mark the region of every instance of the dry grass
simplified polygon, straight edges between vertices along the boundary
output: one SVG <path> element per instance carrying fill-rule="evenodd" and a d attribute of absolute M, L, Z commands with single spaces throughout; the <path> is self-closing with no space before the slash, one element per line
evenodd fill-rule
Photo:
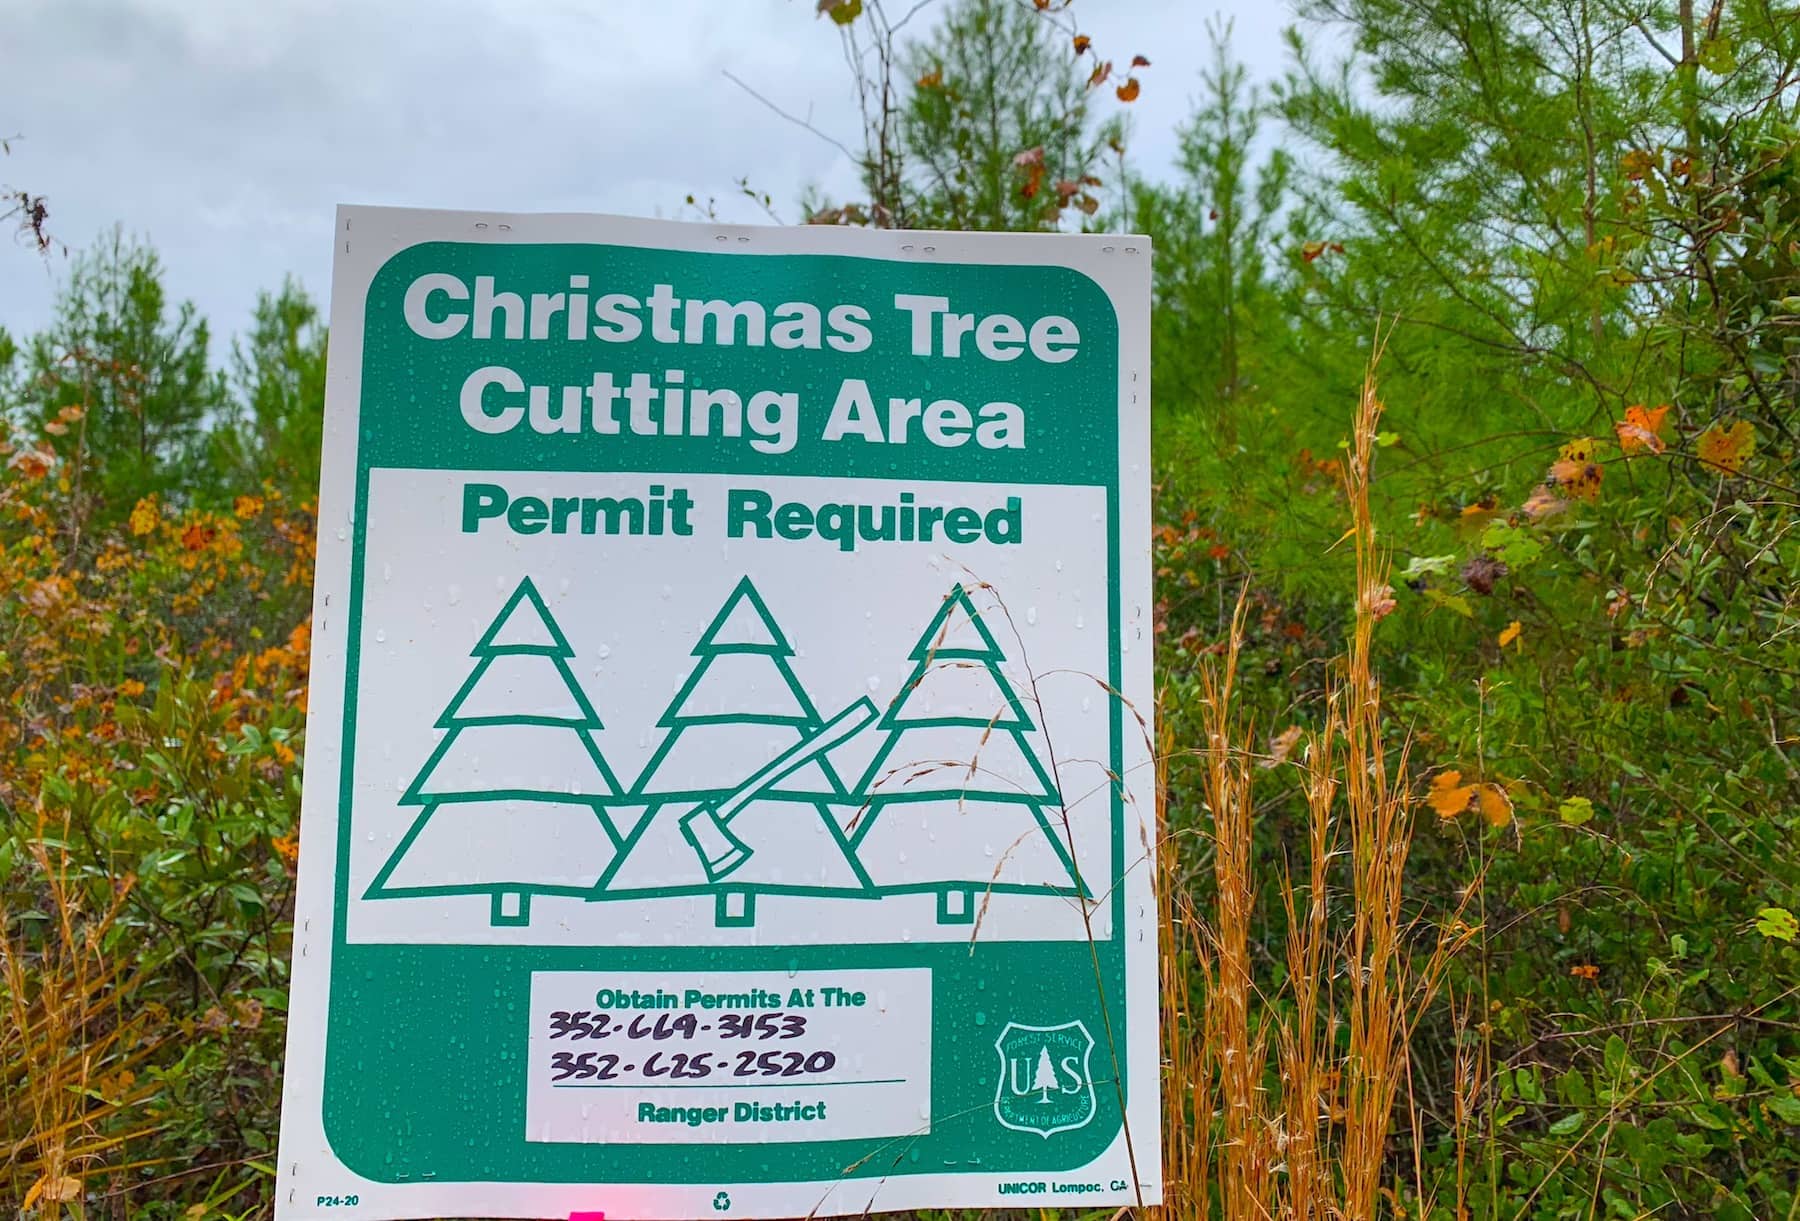
<path fill-rule="evenodd" d="M 1411 841 L 1412 805 L 1406 745 L 1392 746 L 1373 663 L 1375 626 L 1391 606 L 1386 561 L 1377 545 L 1368 501 L 1380 407 L 1372 375 L 1363 387 L 1344 473 L 1357 592 L 1353 632 L 1328 688 L 1324 723 L 1295 754 L 1307 815 L 1303 867 L 1284 865 L 1279 884 L 1287 931 L 1280 988 L 1260 990 L 1254 968 L 1256 731 L 1242 719 L 1234 697 L 1244 612 L 1241 603 L 1223 652 L 1202 673 L 1202 825 L 1209 825 L 1215 910 L 1205 919 L 1192 905 L 1176 839 L 1165 832 L 1159 869 L 1163 909 L 1165 1054 L 1169 1104 L 1166 1126 L 1169 1217 L 1256 1221 L 1365 1221 L 1401 1213 L 1400 1196 L 1427 1197 L 1416 1173 L 1409 1192 L 1399 1185 L 1391 1151 L 1415 1021 L 1440 991 L 1448 959 L 1471 935 L 1459 911 L 1446 914 L 1439 934 L 1405 912 L 1405 870 Z M 1481 1075 L 1475 1061 L 1458 1065 L 1458 1124 L 1469 1125 Z"/>
<path fill-rule="evenodd" d="M 146 1101 L 150 1085 L 136 1075 L 153 1048 L 145 1015 L 128 1006 L 139 978 L 108 952 L 109 936 L 127 899 L 131 880 L 120 881 L 107 904 L 92 910 L 82 897 L 65 843 L 67 830 L 40 821 L 36 836 L 22 845 L 26 859 L 17 866 L 32 870 L 38 883 L 41 911 L 19 912 L 0 910 L 0 1199 L 19 1201 L 22 1212 L 40 1216 L 85 1215 L 84 1201 L 95 1191 L 88 1179 L 128 1141 L 150 1130 L 117 1120 Z M 113 1161 L 104 1168 L 111 1173 L 125 1168 Z"/>

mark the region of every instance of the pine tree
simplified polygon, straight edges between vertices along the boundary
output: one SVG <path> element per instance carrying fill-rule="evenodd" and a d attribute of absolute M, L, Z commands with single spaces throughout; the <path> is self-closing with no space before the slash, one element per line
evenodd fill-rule
<path fill-rule="evenodd" d="M 1042 1092 L 1039 1100 L 1041 1104 L 1048 1104 L 1050 1092 L 1059 1088 L 1048 1047 L 1042 1047 L 1035 1067 L 1031 1090 Z"/>
<path fill-rule="evenodd" d="M 210 366 L 210 331 L 192 303 L 171 300 L 165 268 L 154 250 L 115 228 L 74 260 L 50 326 L 30 342 L 16 405 L 19 417 L 54 423 L 66 407 L 82 406 L 81 447 L 70 456 L 82 473 L 68 472 L 85 497 L 76 510 L 93 514 L 96 525 L 122 520 L 141 496 L 192 493 L 201 482 L 205 432 L 225 404 L 224 381 Z"/>
<path fill-rule="evenodd" d="M 621 789 L 592 735 L 603 726 L 567 662 L 575 654 L 531 581 L 524 578 L 470 653 L 479 662 L 436 722 L 447 732 L 399 801 L 424 807 L 363 897 L 373 899 L 487 893 L 494 925 L 527 925 L 532 894 L 584 895 L 616 853 L 620 840 L 605 806 Z"/>
<path fill-rule="evenodd" d="M 751 858 L 725 881 L 711 882 L 694 848 L 680 832 L 679 818 L 701 802 L 726 796 L 774 754 L 813 734 L 825 721 L 790 666 L 794 651 L 749 577 L 741 579 L 691 651 L 697 662 L 657 724 L 666 734 L 633 787 L 632 797 L 651 806 L 628 836 L 617 861 L 596 889 L 595 898 L 652 897 L 708 893 L 715 895 L 718 924 L 753 925 L 758 893 L 871 896 L 868 881 L 831 806 L 850 807 L 849 790 L 826 758 L 815 759 L 752 802 L 732 820 L 731 831 L 751 849 Z"/>
<path fill-rule="evenodd" d="M 1099 206 L 1096 188 L 1110 148 L 1121 148 L 1126 131 L 1122 117 L 1099 119 L 1087 81 L 1090 65 L 1071 55 L 1053 27 L 1010 0 L 970 0 L 951 8 L 929 38 L 908 48 L 903 80 L 916 80 L 898 114 L 898 142 L 906 170 L 900 185 L 905 227 L 1000 231 L 1057 230 L 1070 204 L 1089 214 Z M 1034 166 L 1023 166 L 1017 158 L 1031 149 L 1042 159 Z"/>
<path fill-rule="evenodd" d="M 961 584 L 954 585 L 910 653 L 914 668 L 879 724 L 888 734 L 857 786 L 864 804 L 852 841 L 860 861 L 882 893 L 936 893 L 940 923 L 972 923 L 979 893 L 1087 894 L 1051 814 L 1061 809 L 1063 799 L 1029 738 L 1038 728 L 1001 668 L 1006 657 Z"/>

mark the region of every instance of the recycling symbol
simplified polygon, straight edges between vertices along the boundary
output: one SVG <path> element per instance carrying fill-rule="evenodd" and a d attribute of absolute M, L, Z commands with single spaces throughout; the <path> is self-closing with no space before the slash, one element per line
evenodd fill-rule
<path fill-rule="evenodd" d="M 713 1199 L 713 1208 L 717 1211 L 725 1211 L 729 1210 L 731 1203 L 729 1195 L 724 1191 L 719 1191 Z"/>

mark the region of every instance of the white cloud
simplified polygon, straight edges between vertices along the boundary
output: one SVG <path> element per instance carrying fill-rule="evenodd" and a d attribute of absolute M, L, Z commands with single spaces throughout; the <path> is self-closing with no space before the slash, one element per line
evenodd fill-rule
<path fill-rule="evenodd" d="M 722 76 L 728 67 L 777 102 L 851 143 L 858 127 L 834 28 L 813 16 L 809 0 L 255 0 L 14 0 L 0 44 L 0 135 L 22 133 L 0 179 L 49 196 L 54 234 L 78 249 L 116 221 L 149 237 L 165 258 L 173 295 L 192 298 L 221 333 L 241 327 L 256 293 L 293 272 L 319 297 L 327 291 L 332 206 L 344 202 L 679 215 L 686 194 L 717 198 L 727 219 L 763 219 L 734 183 L 745 174 L 789 216 L 807 183 L 852 193 L 854 169 L 836 148 L 772 113 Z M 1122 61 L 1140 50 L 1154 61 L 1135 112 L 1134 158 L 1153 172 L 1167 165 L 1206 50 L 1201 11 L 1180 0 L 1082 0 L 1076 10 L 1102 50 Z M 26 333 L 47 320 L 55 282 L 23 247 L 0 250 L 0 326 Z M 1265 76 L 1278 65 L 1282 8 L 1230 0 L 1239 9 L 1238 50 Z"/>

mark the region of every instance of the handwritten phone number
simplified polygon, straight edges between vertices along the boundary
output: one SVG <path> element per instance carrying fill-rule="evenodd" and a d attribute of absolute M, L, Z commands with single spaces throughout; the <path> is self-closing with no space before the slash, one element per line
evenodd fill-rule
<path fill-rule="evenodd" d="M 616 1033 L 631 1039 L 667 1040 L 673 1038 L 693 1040 L 703 1033 L 715 1033 L 722 1039 L 786 1040 L 803 1037 L 807 1027 L 806 1017 L 800 1014 L 778 1012 L 746 1013 L 720 1013 L 702 1024 L 694 1013 L 648 1015 L 638 1013 L 625 1022 L 606 1012 L 557 1010 L 550 1014 L 549 1035 L 551 1039 L 589 1040 L 607 1038 Z"/>
<path fill-rule="evenodd" d="M 555 1051 L 550 1066 L 552 1083 L 573 1080 L 611 1081 L 629 1072 L 641 1072 L 642 1077 L 681 1080 L 703 1079 L 729 1069 L 731 1077 L 797 1077 L 828 1072 L 836 1066 L 835 1053 L 822 1049 L 809 1054 L 796 1051 L 742 1051 L 734 1053 L 669 1053 L 665 1061 L 663 1051 L 652 1052 L 640 1066 L 622 1062 L 622 1057 L 610 1053 Z"/>

